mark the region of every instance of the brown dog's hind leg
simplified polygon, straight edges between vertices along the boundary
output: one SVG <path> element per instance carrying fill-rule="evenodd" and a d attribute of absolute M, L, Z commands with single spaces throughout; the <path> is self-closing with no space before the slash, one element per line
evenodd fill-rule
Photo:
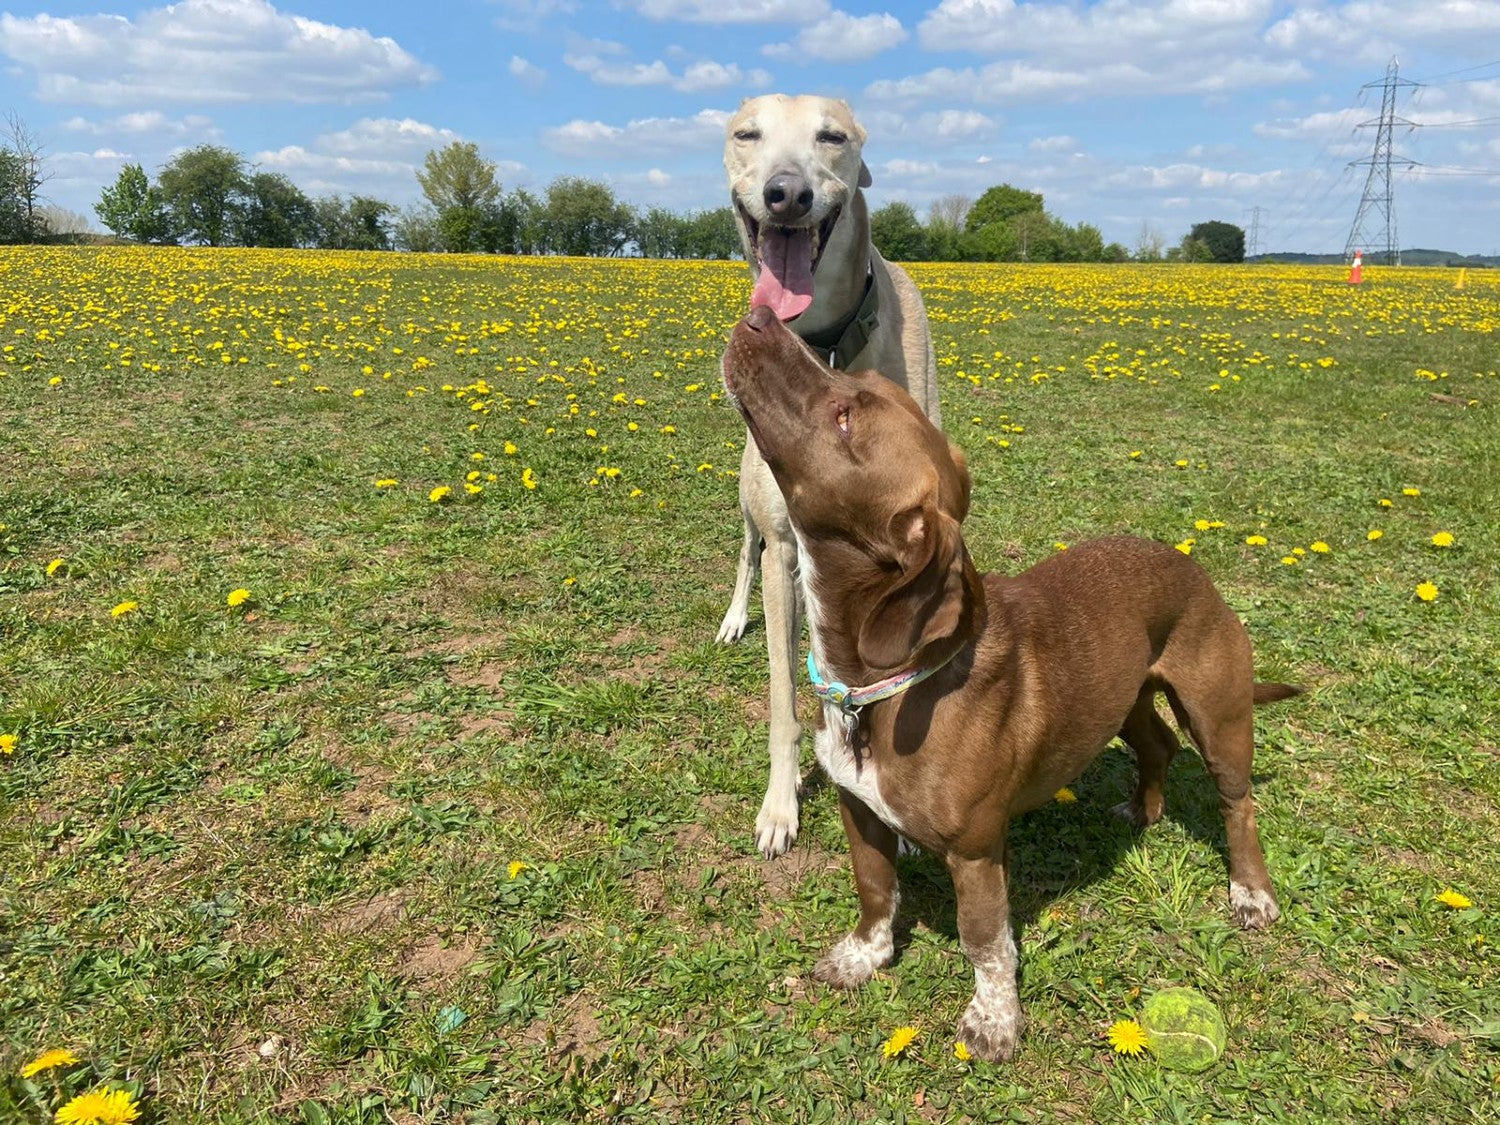
<path fill-rule="evenodd" d="M 1157 822 L 1164 813 L 1164 790 L 1168 767 L 1181 746 L 1176 735 L 1155 709 L 1155 688 L 1147 687 L 1141 693 L 1122 726 L 1120 737 L 1135 753 L 1138 771 L 1137 788 L 1131 799 L 1116 806 L 1113 811 L 1141 830 Z"/>
<path fill-rule="evenodd" d="M 1178 721 L 1198 749 L 1219 792 L 1220 809 L 1225 821 L 1229 856 L 1230 898 L 1233 915 L 1244 929 L 1261 929 L 1275 921 L 1280 915 L 1258 837 L 1251 784 L 1254 742 L 1251 688 L 1248 676 L 1239 685 L 1219 684 L 1187 694 L 1167 687 L 1167 696 Z"/>
<path fill-rule="evenodd" d="M 813 977 L 839 988 L 852 988 L 868 981 L 876 970 L 890 963 L 894 954 L 893 924 L 899 899 L 896 866 L 898 835 L 878 818 L 859 800 L 840 789 L 840 809 L 851 850 L 851 859 L 860 901 L 860 917 L 856 928 L 842 939 L 814 966 Z"/>

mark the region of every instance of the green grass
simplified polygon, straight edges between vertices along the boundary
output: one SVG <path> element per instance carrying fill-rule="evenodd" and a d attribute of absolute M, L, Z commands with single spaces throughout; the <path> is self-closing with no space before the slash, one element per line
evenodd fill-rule
<path fill-rule="evenodd" d="M 1078 802 L 1039 809 L 1013 826 L 1014 896 L 1029 1028 L 1013 1064 L 964 1064 L 952 1057 L 952 1031 L 973 987 L 956 939 L 952 885 L 931 856 L 905 857 L 898 963 L 860 991 L 838 994 L 811 980 L 810 967 L 856 916 L 836 798 L 811 761 L 799 844 L 774 864 L 754 855 L 750 833 L 765 781 L 765 662 L 758 607 L 742 646 L 714 646 L 740 540 L 734 475 L 745 434 L 717 391 L 717 350 L 749 292 L 742 266 L 239 253 L 19 250 L 8 255 L 0 369 L 0 732 L 18 735 L 0 773 L 0 1118 L 42 1122 L 61 1096 L 108 1082 L 134 1091 L 149 1122 L 787 1121 L 1483 1121 L 1500 1113 L 1500 975 L 1494 950 L 1500 799 L 1500 483 L 1495 278 L 1373 269 L 1359 291 L 1309 269 L 914 268 L 933 316 L 947 430 L 967 451 L 976 489 L 966 537 L 981 568 L 1016 569 L 1091 535 L 1130 531 L 1192 546 L 1251 629 L 1262 677 L 1310 683 L 1311 695 L 1259 713 L 1256 779 L 1262 839 L 1285 917 L 1265 934 L 1231 926 L 1217 801 L 1195 755 L 1173 765 L 1165 821 L 1139 836 L 1107 813 L 1134 782 L 1131 760 L 1111 749 L 1075 784 Z M 1102 1032 L 1156 989 L 1181 983 L 1208 993 L 1229 1024 L 1226 1058 L 1201 1076 L 1109 1054 Z M 47 1048 L 72 1047 L 82 1064 L 25 1082 L 19 1068 Z M 883 1061 L 879 1046 L 904 1023 L 921 1029 L 905 1058 Z M 474 499 L 461 486 L 475 469 L 498 476 Z M 1475 905 L 1451 910 L 1434 897 L 1451 886 Z"/>

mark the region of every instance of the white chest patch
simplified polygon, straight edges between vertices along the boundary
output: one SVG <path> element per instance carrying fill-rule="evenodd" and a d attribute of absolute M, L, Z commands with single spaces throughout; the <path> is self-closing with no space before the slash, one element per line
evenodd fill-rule
<path fill-rule="evenodd" d="M 857 798 L 884 823 L 899 833 L 905 831 L 898 817 L 880 793 L 876 766 L 872 758 L 858 759 L 845 736 L 842 713 L 837 706 L 824 704 L 824 727 L 815 736 L 815 755 L 820 765 L 833 783 Z"/>

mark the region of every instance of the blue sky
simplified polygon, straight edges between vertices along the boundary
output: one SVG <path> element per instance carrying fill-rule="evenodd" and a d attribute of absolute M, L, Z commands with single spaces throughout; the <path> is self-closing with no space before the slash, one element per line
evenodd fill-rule
<path fill-rule="evenodd" d="M 867 129 L 872 203 L 907 200 L 925 217 L 932 200 L 1005 182 L 1044 194 L 1048 209 L 1069 223 L 1088 221 L 1131 248 L 1148 232 L 1174 244 L 1193 223 L 1214 219 L 1258 229 L 1260 250 L 1341 251 L 1364 186 L 1365 170 L 1347 165 L 1372 154 L 1381 93 L 1360 90 L 1398 56 L 1401 76 L 1424 83 L 1401 93 L 1396 152 L 1421 164 L 1394 174 L 1400 245 L 1500 254 L 1500 0 L 963 0 L 838 6 L 825 0 L 612 0 L 464 0 L 440 3 L 185 0 L 171 5 L 61 0 L 0 6 L 0 108 L 16 113 L 45 145 L 51 201 L 86 215 L 126 161 L 154 173 L 181 148 L 209 142 L 235 149 L 261 169 L 283 172 L 310 194 L 365 192 L 403 206 L 420 198 L 413 171 L 428 150 L 461 138 L 497 163 L 503 185 L 541 191 L 558 174 L 603 178 L 628 202 L 686 212 L 727 202 L 720 156 L 724 120 L 743 97 L 765 92 L 822 93 L 847 98 Z"/>

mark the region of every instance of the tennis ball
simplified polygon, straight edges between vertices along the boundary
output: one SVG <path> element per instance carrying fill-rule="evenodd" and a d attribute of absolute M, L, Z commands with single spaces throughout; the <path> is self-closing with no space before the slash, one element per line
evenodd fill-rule
<path fill-rule="evenodd" d="M 1148 1047 L 1164 1066 L 1185 1071 L 1201 1071 L 1214 1064 L 1223 1054 L 1226 1037 L 1223 1019 L 1217 1007 L 1198 991 L 1184 986 L 1159 990 L 1144 1005 L 1140 1023 L 1146 1034 Z"/>

